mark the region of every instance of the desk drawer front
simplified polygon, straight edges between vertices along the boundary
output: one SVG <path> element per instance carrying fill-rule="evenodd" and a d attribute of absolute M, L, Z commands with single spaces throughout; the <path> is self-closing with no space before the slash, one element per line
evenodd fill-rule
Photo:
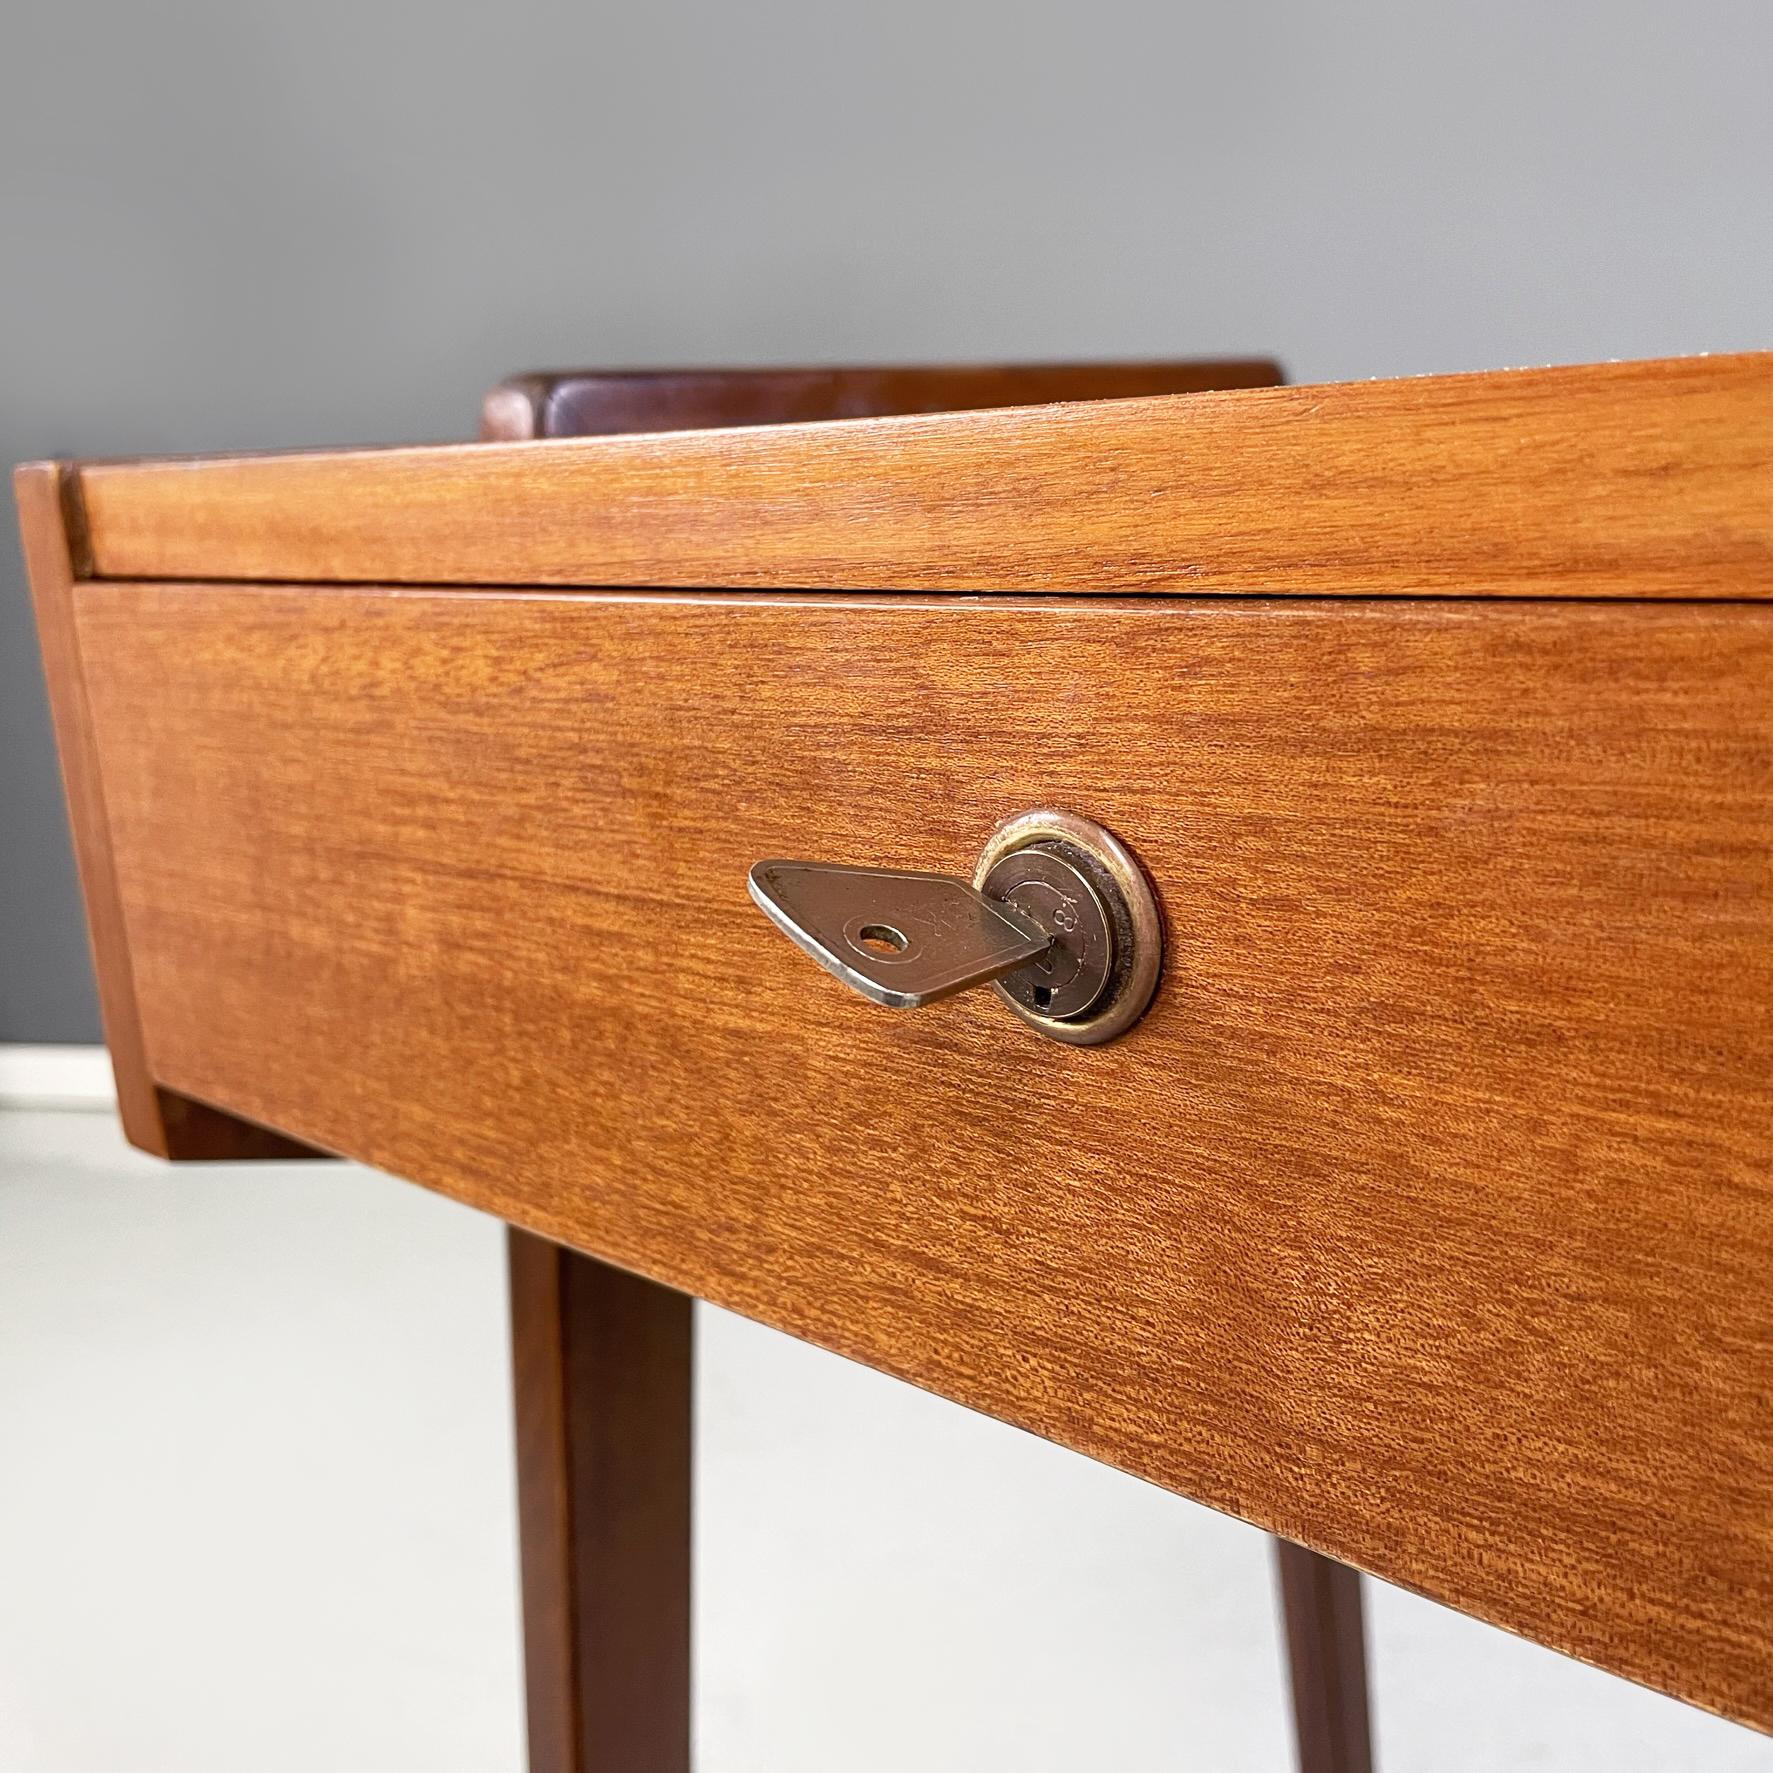
<path fill-rule="evenodd" d="M 796 600 L 82 583 L 76 625 L 148 1059 L 159 1083 L 432 1187 L 843 1352 L 1628 1675 L 1763 1722 L 1769 1703 L 1768 611 L 1750 605 Z M 1073 807 L 1118 831 L 1150 872 L 1165 910 L 1165 974 L 1147 1019 L 1116 1045 L 1075 1051 L 1030 1035 L 983 992 L 913 1013 L 873 1009 L 804 961 L 747 902 L 747 864 L 773 854 L 964 871 L 998 817 L 1045 803 Z"/>

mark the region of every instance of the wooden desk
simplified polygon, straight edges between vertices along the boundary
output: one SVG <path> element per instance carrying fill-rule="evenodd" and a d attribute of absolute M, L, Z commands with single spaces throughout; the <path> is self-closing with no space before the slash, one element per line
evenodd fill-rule
<path fill-rule="evenodd" d="M 531 1700 L 539 1766 L 681 1766 L 687 1713 L 688 1295 L 713 1299 L 1535 1639 L 1765 1730 L 1773 1707 L 1769 1145 L 1770 389 L 1769 358 L 1746 356 L 1297 389 L 1265 388 L 775 427 L 206 461 L 27 466 L 18 488 L 119 1093 L 130 1138 L 174 1158 L 331 1151 L 370 1161 L 511 1221 L 522 1328 L 529 1621 L 558 1665 Z M 1131 846 L 1162 902 L 1164 975 L 1148 1015 L 1113 1045 L 1072 1048 L 1034 1036 L 984 990 L 900 1014 L 865 1005 L 775 935 L 745 897 L 747 866 L 777 854 L 963 873 L 1004 814 L 1052 803 L 1101 819 Z M 499 425 L 545 431 L 534 383 L 493 403 Z"/>

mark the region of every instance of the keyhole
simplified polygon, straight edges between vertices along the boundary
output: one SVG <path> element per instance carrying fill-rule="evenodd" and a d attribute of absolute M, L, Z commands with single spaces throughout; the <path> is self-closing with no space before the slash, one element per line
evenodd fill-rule
<path fill-rule="evenodd" d="M 1032 988 L 1031 994 L 1034 1007 L 1039 1010 L 1046 1010 L 1052 1002 L 1053 992 L 1050 987 L 1043 985 L 1037 985 Z"/>

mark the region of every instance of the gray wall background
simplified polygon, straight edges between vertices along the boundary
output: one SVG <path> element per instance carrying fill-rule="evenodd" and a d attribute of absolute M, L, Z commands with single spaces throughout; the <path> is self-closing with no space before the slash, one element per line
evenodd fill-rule
<path fill-rule="evenodd" d="M 1773 12 L 1762 0 L 1462 0 L 1402 3 L 913 0 L 864 7 L 798 0 L 413 5 L 409 0 L 205 0 L 47 5 L 4 0 L 0 20 L 0 459 L 445 438 L 471 435 L 480 391 L 507 371 L 548 365 L 1277 353 L 1300 381 L 1765 346 L 1770 316 Z M 0 1040 L 94 1040 L 97 1021 L 17 548 L 9 532 L 0 558 Z"/>

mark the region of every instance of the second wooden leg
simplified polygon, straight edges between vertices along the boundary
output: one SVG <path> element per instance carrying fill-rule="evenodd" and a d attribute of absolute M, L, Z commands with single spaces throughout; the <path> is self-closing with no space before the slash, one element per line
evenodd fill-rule
<path fill-rule="evenodd" d="M 687 1773 L 690 1752 L 691 1302 L 687 1297 L 512 1228 L 509 1249 L 530 1773 Z"/>
<path fill-rule="evenodd" d="M 1279 1538 L 1275 1547 L 1295 1723 L 1299 1773 L 1372 1773 L 1372 1755 L 1360 1576 L 1354 1569 Z"/>

